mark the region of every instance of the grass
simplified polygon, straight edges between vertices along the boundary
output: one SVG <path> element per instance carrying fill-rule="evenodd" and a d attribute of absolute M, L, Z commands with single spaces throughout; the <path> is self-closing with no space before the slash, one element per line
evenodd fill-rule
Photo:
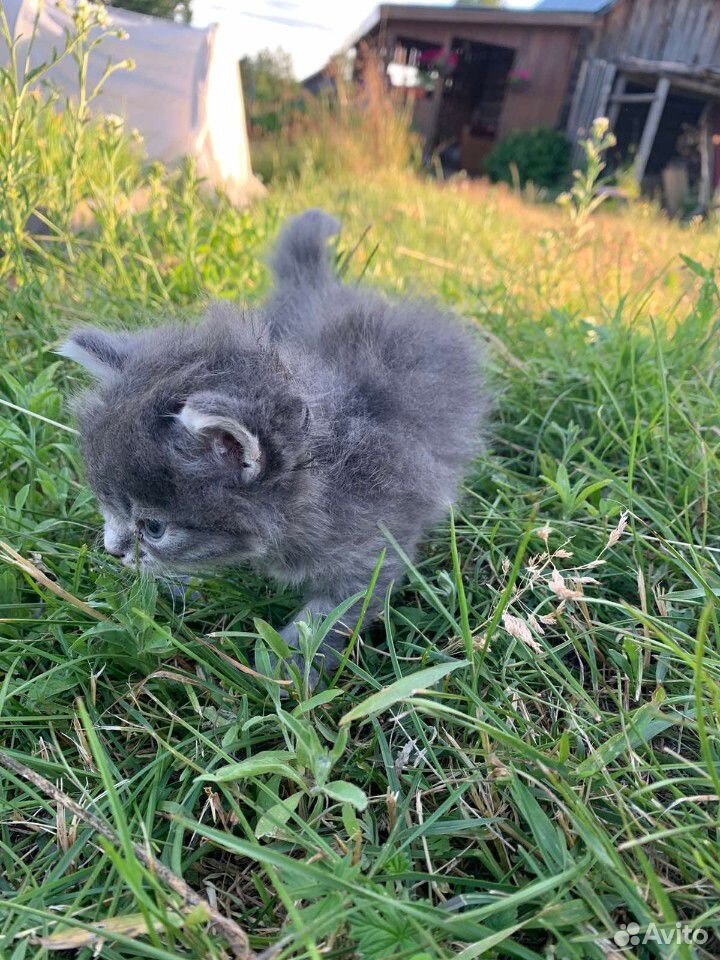
<path fill-rule="evenodd" d="M 100 128 L 85 135 L 82 194 L 94 210 L 94 222 L 77 236 L 65 230 L 63 198 L 45 208 L 51 234 L 40 241 L 17 229 L 23 190 L 2 204 L 0 419 L 0 665 L 0 957 L 44 959 L 62 946 L 81 958 L 325 957 L 369 959 L 715 957 L 719 947 L 720 560 L 717 233 L 711 225 L 680 229 L 644 207 L 601 212 L 581 235 L 560 211 L 484 185 L 434 183 L 403 175 L 292 182 L 247 212 L 201 199 L 191 172 L 144 171 L 131 149 Z M 100 517 L 85 485 L 67 403 L 83 375 L 51 353 L 69 323 L 138 324 L 175 313 L 190 320 L 209 296 L 255 301 L 267 286 L 262 254 L 286 213 L 318 203 L 345 217 L 340 252 L 348 278 L 396 292 L 421 291 L 456 306 L 487 341 L 498 400 L 489 451 L 470 478 L 452 521 L 429 536 L 402 589 L 387 600 L 383 621 L 364 630 L 336 681 L 321 694 L 279 700 L 276 687 L 248 671 L 298 599 L 243 570 L 200 582 L 182 605 L 159 584 L 134 580 L 98 548 Z M 650 942 L 622 949 L 614 933 L 631 922 L 656 931 Z M 129 208 L 124 197 L 141 188 L 150 199 L 141 209 Z M 47 171 L 39 164 L 28 173 L 40 196 Z M 38 152 L 27 129 L 16 156 Z M 211 923 L 213 910 L 235 923 Z"/>
<path fill-rule="evenodd" d="M 268 83 L 276 87 L 276 98 L 248 104 L 251 129 L 251 149 L 253 170 L 266 184 L 293 177 L 311 176 L 329 178 L 351 175 L 364 178 L 375 175 L 379 170 L 401 173 L 420 163 L 421 139 L 409 129 L 413 103 L 399 89 L 389 91 L 374 51 L 362 43 L 353 70 L 359 82 L 348 81 L 347 76 L 349 64 L 339 59 L 329 68 L 332 79 L 332 93 L 327 89 L 315 97 L 297 83 L 271 79 L 272 67 L 266 65 L 270 51 L 260 52 L 255 61 Z M 262 130 L 263 124 L 252 124 L 255 113 L 269 114 L 279 126 L 274 131 Z"/>

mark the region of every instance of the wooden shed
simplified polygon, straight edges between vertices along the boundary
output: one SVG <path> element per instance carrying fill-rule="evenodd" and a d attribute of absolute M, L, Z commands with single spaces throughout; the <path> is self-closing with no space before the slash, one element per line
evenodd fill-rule
<path fill-rule="evenodd" d="M 704 210 L 720 190 L 720 0 L 543 0 L 532 10 L 468 6 L 381 5 L 357 33 L 355 41 L 366 40 L 379 51 L 395 85 L 406 85 L 414 99 L 414 124 L 424 138 L 427 153 L 454 149 L 458 165 L 472 173 L 482 173 L 484 159 L 496 140 L 510 132 L 542 125 L 566 131 L 575 148 L 576 162 L 582 155 L 577 143 L 597 116 L 608 116 L 618 140 L 615 165 L 631 165 L 636 179 L 649 189 L 661 190 L 670 211 L 680 208 L 689 195 Z"/>
<path fill-rule="evenodd" d="M 574 82 L 594 34 L 597 16 L 591 11 L 519 10 L 465 6 L 450 7 L 388 4 L 380 6 L 358 33 L 356 40 L 368 41 L 381 55 L 398 85 L 406 77 L 415 97 L 414 125 L 423 136 L 427 152 L 454 143 L 459 149 L 459 165 L 471 172 L 481 172 L 483 159 L 497 139 L 512 131 L 542 126 L 565 128 Z"/>
<path fill-rule="evenodd" d="M 669 206 L 671 193 L 682 193 L 683 180 L 695 189 L 699 208 L 706 209 L 720 182 L 720 3 L 716 0 L 614 0 L 597 21 L 578 74 L 567 124 L 567 133 L 573 141 L 598 115 L 607 115 L 616 134 L 623 157 L 633 159 L 633 169 L 638 182 L 662 184 Z"/>

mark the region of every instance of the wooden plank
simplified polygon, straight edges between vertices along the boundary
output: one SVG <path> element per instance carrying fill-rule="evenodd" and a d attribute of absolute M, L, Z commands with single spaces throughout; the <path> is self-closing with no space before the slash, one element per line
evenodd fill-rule
<path fill-rule="evenodd" d="M 579 125 L 579 111 L 582 100 L 582 93 L 585 87 L 589 66 L 591 62 L 589 59 L 584 59 L 580 67 L 566 127 L 567 134 L 574 142 L 576 138 Z"/>
<path fill-rule="evenodd" d="M 659 5 L 650 3 L 645 0 L 643 7 L 643 19 L 639 26 L 641 48 L 645 56 L 656 57 L 659 37 L 657 9 Z"/>
<path fill-rule="evenodd" d="M 567 112 L 561 115 L 570 83 L 570 73 L 574 65 L 576 40 L 570 32 L 555 31 L 550 35 L 534 30 L 527 31 L 525 42 L 520 38 L 516 50 L 515 66 L 527 70 L 532 79 L 529 89 L 519 95 L 511 91 L 504 97 L 498 123 L 498 135 L 502 136 L 514 129 L 526 129 L 541 125 L 556 127 L 559 122 L 566 123 Z"/>
<path fill-rule="evenodd" d="M 620 50 L 625 48 L 634 49 L 630 44 L 630 37 L 634 22 L 634 3 L 630 0 L 622 2 L 611 9 L 611 16 L 614 22 L 614 26 L 606 41 L 611 56 L 616 59 Z M 614 38 L 619 38 L 619 42 Z"/>
<path fill-rule="evenodd" d="M 587 66 L 583 72 L 583 82 L 577 85 L 567 129 L 568 138 L 573 142 L 572 162 L 576 165 L 582 161 L 582 151 L 578 144 L 578 138 L 585 135 L 597 117 L 605 115 L 616 71 L 616 65 L 600 58 L 595 58 L 586 62 Z"/>
<path fill-rule="evenodd" d="M 637 35 L 636 44 L 643 54 L 652 56 L 655 54 L 656 22 L 656 15 L 647 0 L 643 0 L 642 7 L 642 17 L 637 17 Z"/>
<path fill-rule="evenodd" d="M 437 144 L 438 129 L 444 89 L 444 76 L 442 71 L 438 71 L 438 76 L 433 90 L 430 121 L 424 145 L 424 158 L 430 158 Z M 442 46 L 442 60 L 448 60 L 452 47 L 452 38 L 449 30 L 445 36 Z"/>
<path fill-rule="evenodd" d="M 613 91 L 610 100 L 610 106 L 608 112 L 608 117 L 610 129 L 614 130 L 619 116 L 621 104 L 624 100 L 627 81 L 624 73 L 618 72 L 615 81 Z"/>
<path fill-rule="evenodd" d="M 720 85 L 720 64 L 709 67 L 694 66 L 689 63 L 677 60 L 654 60 L 632 56 L 619 58 L 618 65 L 623 69 L 640 73 L 661 74 L 671 76 L 682 76 L 707 80 L 711 81 L 716 78 Z"/>
<path fill-rule="evenodd" d="M 699 125 L 699 148 L 701 164 L 701 171 L 698 192 L 698 205 L 703 212 L 707 212 L 711 203 L 712 195 L 713 165 L 713 155 L 712 134 L 709 119 L 711 107 L 708 103 L 702 112 Z"/>
<path fill-rule="evenodd" d="M 607 115 L 608 104 L 616 73 L 617 68 L 615 63 L 606 63 L 601 82 L 598 99 L 593 119 Z"/>
<path fill-rule="evenodd" d="M 703 38 L 706 34 L 712 19 L 717 19 L 717 11 L 711 13 L 707 7 L 704 6 L 698 10 L 696 20 L 695 27 L 690 36 L 688 43 L 688 49 L 691 53 L 692 61 L 695 66 L 702 67 L 698 54 L 701 47 Z"/>
<path fill-rule="evenodd" d="M 611 104 L 651 103 L 655 98 L 655 93 L 632 93 L 630 94 L 619 94 L 621 95 L 612 94 L 610 98 Z"/>
<path fill-rule="evenodd" d="M 672 79 L 672 85 L 674 90 L 681 90 L 700 95 L 709 98 L 716 99 L 720 97 L 720 86 L 716 83 L 709 83 L 690 78 L 680 76 Z"/>
<path fill-rule="evenodd" d="M 595 52 L 597 56 L 614 61 L 632 57 L 651 63 L 672 61 L 691 70 L 715 69 L 720 73 L 720 0 L 618 0 L 614 7 L 604 15 L 597 28 Z"/>
<path fill-rule="evenodd" d="M 658 50 L 662 52 L 657 55 L 663 56 L 672 35 L 677 11 L 677 0 L 666 0 L 664 12 L 660 24 L 660 33 Z"/>
<path fill-rule="evenodd" d="M 678 19 L 674 20 L 674 28 L 670 31 L 665 49 L 658 52 L 659 59 L 667 56 L 668 60 L 676 57 L 688 63 L 694 63 L 694 51 L 690 45 L 692 32 L 696 22 L 696 16 L 698 11 L 697 0 L 682 0 L 675 14 Z"/>
<path fill-rule="evenodd" d="M 613 44 L 614 52 L 623 53 L 630 51 L 637 51 L 642 49 L 644 18 L 645 11 L 641 8 L 639 2 L 631 2 L 626 5 L 631 14 L 625 30 L 617 32 L 613 38 Z"/>
<path fill-rule="evenodd" d="M 682 57 L 682 52 L 685 48 L 685 26 L 687 17 L 689 12 L 687 8 L 688 4 L 688 0 L 679 0 L 674 5 L 673 16 L 673 20 L 675 27 L 666 36 L 663 48 L 655 52 L 655 59 L 673 59 L 676 57 Z"/>
<path fill-rule="evenodd" d="M 500 25 L 548 27 L 592 27 L 595 21 L 595 15 L 591 12 L 571 12 L 535 10 L 509 9 L 489 7 L 458 6 L 448 7 L 393 4 L 382 4 L 378 11 L 389 20 L 431 21 L 447 25 L 461 25 L 490 23 Z"/>
<path fill-rule="evenodd" d="M 655 99 L 651 106 L 647 116 L 635 161 L 633 170 L 636 181 L 640 184 L 644 176 L 650 154 L 665 105 L 670 87 L 670 80 L 662 75 L 658 80 Z"/>
<path fill-rule="evenodd" d="M 708 18 L 706 31 L 701 39 L 697 54 L 697 62 L 699 66 L 704 67 L 712 66 L 715 63 L 720 63 L 720 18 L 711 14 Z"/>

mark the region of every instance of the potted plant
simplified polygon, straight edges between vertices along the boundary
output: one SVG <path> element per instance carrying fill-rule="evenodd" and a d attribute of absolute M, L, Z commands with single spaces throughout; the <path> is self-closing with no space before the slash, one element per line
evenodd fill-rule
<path fill-rule="evenodd" d="M 531 77 L 529 71 L 523 68 L 514 68 L 508 72 L 508 85 L 510 89 L 517 92 L 521 92 L 529 87 L 531 82 Z"/>
<path fill-rule="evenodd" d="M 458 62 L 458 53 L 451 51 L 447 51 L 440 47 L 434 47 L 423 51 L 418 61 L 418 72 L 420 83 L 427 88 L 433 88 L 437 77 L 445 78 L 450 75 L 457 66 Z"/>

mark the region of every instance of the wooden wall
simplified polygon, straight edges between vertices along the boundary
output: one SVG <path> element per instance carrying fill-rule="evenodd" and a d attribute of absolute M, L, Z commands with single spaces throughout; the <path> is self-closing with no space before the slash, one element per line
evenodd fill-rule
<path fill-rule="evenodd" d="M 584 40 L 586 31 L 574 26 L 552 26 L 496 24 L 452 24 L 422 20 L 404 20 L 393 17 L 387 26 L 385 41 L 388 50 L 392 51 L 398 36 L 435 44 L 439 47 L 448 46 L 456 38 L 508 47 L 515 50 L 513 69 L 527 70 L 531 78 L 530 86 L 521 90 L 508 89 L 499 123 L 499 137 L 513 130 L 542 126 L 555 127 L 561 122 L 570 80 L 578 60 L 581 34 Z"/>
<path fill-rule="evenodd" d="M 595 56 L 615 61 L 635 58 L 654 61 L 666 61 L 689 66 L 693 71 L 720 70 L 720 2 L 716 0 L 619 0 L 603 19 L 599 27 L 593 52 Z"/>

